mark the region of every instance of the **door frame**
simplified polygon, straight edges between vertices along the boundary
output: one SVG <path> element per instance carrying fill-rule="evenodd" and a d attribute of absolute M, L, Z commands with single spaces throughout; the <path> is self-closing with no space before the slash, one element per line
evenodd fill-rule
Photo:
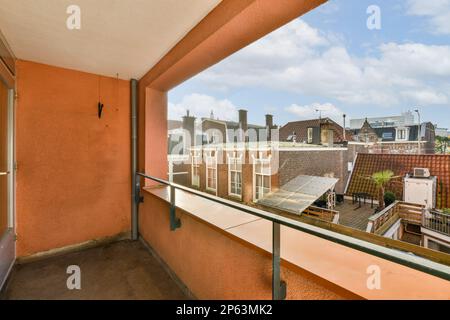
<path fill-rule="evenodd" d="M 0 81 L 5 85 L 8 90 L 8 98 L 7 109 L 8 121 L 8 132 L 7 136 L 8 142 L 8 166 L 7 171 L 9 171 L 8 178 L 8 229 L 4 234 L 0 234 L 0 291 L 2 290 L 15 262 L 16 256 L 16 221 L 15 217 L 16 201 L 15 203 L 16 195 L 15 154 L 15 109 L 14 105 L 15 99 L 15 82 L 13 77 L 6 80 L 0 73 Z M 0 64 L 2 64 L 1 59 Z"/>

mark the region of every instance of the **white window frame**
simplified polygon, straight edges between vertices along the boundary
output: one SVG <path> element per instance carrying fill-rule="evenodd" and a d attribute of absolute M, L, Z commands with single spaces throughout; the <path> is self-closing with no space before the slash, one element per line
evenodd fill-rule
<path fill-rule="evenodd" d="M 191 166 L 191 181 L 193 186 L 200 187 L 200 168 L 202 160 L 201 159 L 201 153 L 196 151 L 194 151 L 192 155 Z M 194 174 L 194 169 L 196 168 L 197 170 L 197 175 Z"/>
<path fill-rule="evenodd" d="M 271 192 L 271 178 L 272 174 L 271 167 L 271 154 L 269 157 L 265 158 L 263 157 L 263 153 L 259 151 L 259 155 L 257 158 L 253 157 L 253 201 L 255 202 L 259 200 L 257 197 L 257 192 L 257 188 L 267 189 L 269 190 L 265 193 L 262 190 L 263 195 L 270 192 Z M 258 175 L 262 176 L 261 180 L 263 184 L 263 186 L 260 187 L 256 186 L 257 176 Z M 267 187 L 264 186 L 264 177 L 266 176 L 270 177 L 269 178 L 269 186 Z M 257 164 L 261 164 L 261 172 L 259 173 L 256 172 L 256 168 Z M 267 166 L 267 171 L 266 173 L 263 166 Z M 258 193 L 261 194 L 261 191 Z"/>
<path fill-rule="evenodd" d="M 228 156 L 228 195 L 242 199 L 242 190 L 243 186 L 242 179 L 242 154 L 238 156 L 237 155 L 234 151 L 232 156 Z M 233 171 L 236 174 L 240 174 L 240 193 L 238 193 L 232 192 L 232 183 L 231 179 Z M 235 165 L 236 169 L 232 169 L 232 165 Z M 240 165 L 240 169 L 238 169 L 239 164 Z"/>
<path fill-rule="evenodd" d="M 408 139 L 409 132 L 408 128 L 396 128 L 396 141 L 407 141 Z M 399 138 L 399 134 L 400 132 L 404 132 L 404 136 L 403 138 Z"/>
<path fill-rule="evenodd" d="M 207 190 L 215 192 L 217 194 L 218 185 L 217 174 L 217 151 L 207 151 L 206 154 L 205 158 L 206 172 L 206 188 Z M 214 171 L 215 188 L 209 186 L 208 182 L 209 180 L 209 170 L 207 169 L 213 169 Z M 212 160 L 214 164 L 211 166 L 209 165 Z"/>

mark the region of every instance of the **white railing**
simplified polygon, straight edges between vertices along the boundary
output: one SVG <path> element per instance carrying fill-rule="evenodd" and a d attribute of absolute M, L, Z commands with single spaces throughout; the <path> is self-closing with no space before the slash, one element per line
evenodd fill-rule
<path fill-rule="evenodd" d="M 427 211 L 423 216 L 422 225 L 426 228 L 446 235 L 450 235 L 450 214 L 442 213 L 444 212 L 434 211 Z"/>

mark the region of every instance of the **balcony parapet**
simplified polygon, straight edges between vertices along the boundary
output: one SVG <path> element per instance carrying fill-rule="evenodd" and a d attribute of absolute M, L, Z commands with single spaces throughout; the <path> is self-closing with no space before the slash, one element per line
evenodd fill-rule
<path fill-rule="evenodd" d="M 422 221 L 422 213 L 425 206 L 418 205 L 400 201 L 396 201 L 381 211 L 369 217 L 369 219 L 367 227 L 366 232 L 373 233 L 380 235 L 383 235 L 398 219 L 402 219 L 411 223 L 420 225 Z"/>
<path fill-rule="evenodd" d="M 141 226 L 143 236 L 168 263 L 198 298 L 247 298 L 270 297 L 270 286 L 263 292 L 253 291 L 266 278 L 257 272 L 266 274 L 272 250 L 272 222 L 213 202 L 181 190 L 176 190 L 177 208 L 177 216 L 182 220 L 182 228 L 172 233 L 168 230 L 168 209 L 170 202 L 169 187 L 160 186 L 146 189 L 144 195 L 145 199 L 140 216 L 145 220 L 148 215 L 152 216 L 151 221 L 143 222 Z M 320 238 L 316 236 L 281 225 L 281 255 L 282 277 L 287 281 L 288 299 L 305 298 L 305 286 L 295 287 L 306 272 L 312 277 L 337 288 L 354 296 L 369 299 L 406 299 L 429 298 L 445 299 L 450 297 L 450 283 L 446 280 L 438 278 L 406 266 Z M 383 290 L 372 290 L 367 287 L 367 268 L 372 265 L 380 266 Z M 214 281 L 220 281 L 216 285 L 222 288 L 220 292 L 209 288 L 205 293 L 203 282 L 213 285 Z M 253 254 L 262 255 L 267 261 L 262 265 L 256 263 Z M 212 267 L 199 270 L 197 265 L 192 265 L 187 262 L 192 260 Z M 214 254 L 208 257 L 202 253 L 209 252 L 210 246 L 215 248 Z M 193 225 L 203 225 L 201 233 Z M 159 244 L 162 242 L 170 244 L 170 248 Z M 162 234 L 156 239 L 152 232 Z M 247 265 L 248 259 L 252 260 L 255 264 Z M 224 270 L 239 270 L 239 272 L 228 272 Z M 157 217 L 166 217 L 161 222 Z M 432 263 L 423 258 L 425 264 Z M 412 278 L 422 280 L 410 282 Z M 228 251 L 229 246 L 233 248 L 233 252 Z M 319 290 L 318 295 L 325 293 Z M 245 288 L 250 283 L 251 288 Z M 222 260 L 223 255 L 228 259 Z"/>

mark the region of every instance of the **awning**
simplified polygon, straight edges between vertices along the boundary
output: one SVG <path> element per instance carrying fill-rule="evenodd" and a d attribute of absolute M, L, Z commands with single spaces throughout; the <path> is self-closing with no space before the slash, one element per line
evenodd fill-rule
<path fill-rule="evenodd" d="M 281 187 L 276 191 L 267 194 L 261 199 L 257 201 L 258 204 L 297 214 L 300 214 L 329 190 L 333 190 L 338 180 L 337 178 L 332 178 L 316 176 L 299 175 Z"/>

